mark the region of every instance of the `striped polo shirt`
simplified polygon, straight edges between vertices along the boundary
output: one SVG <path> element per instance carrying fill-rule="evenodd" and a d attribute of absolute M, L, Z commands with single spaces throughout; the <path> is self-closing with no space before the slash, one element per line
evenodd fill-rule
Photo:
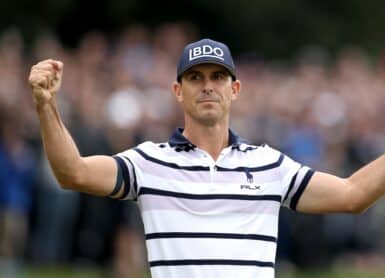
<path fill-rule="evenodd" d="M 144 224 L 146 245 L 152 278 L 232 278 L 236 277 L 249 278 L 273 278 L 277 245 L 279 209 L 282 205 L 295 210 L 298 201 L 313 173 L 311 169 L 294 161 L 280 152 L 266 145 L 257 146 L 249 144 L 229 129 L 229 146 L 222 150 L 216 162 L 206 151 L 195 146 L 182 135 L 182 129 L 177 129 L 167 143 L 145 142 L 132 149 L 120 153 L 114 156 L 123 177 L 124 192 L 122 199 L 137 201 Z"/>

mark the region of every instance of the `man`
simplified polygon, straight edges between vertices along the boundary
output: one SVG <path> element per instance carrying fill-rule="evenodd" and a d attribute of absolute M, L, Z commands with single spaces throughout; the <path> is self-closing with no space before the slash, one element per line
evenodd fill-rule
<path fill-rule="evenodd" d="M 317 213 L 341 212 L 356 213 L 362 212 L 385 193 L 385 155 L 345 179 L 312 170 L 292 160 L 278 151 L 266 145 L 258 146 L 251 145 L 229 129 L 229 113 L 231 104 L 240 94 L 241 82 L 236 79 L 235 68 L 230 51 L 226 45 L 209 39 L 204 39 L 185 46 L 177 70 L 177 79 L 172 86 L 176 99 L 183 108 L 185 125 L 183 129 L 177 129 L 167 143 L 146 142 L 136 147 L 113 156 L 99 156 L 81 157 L 76 146 L 61 120 L 54 95 L 59 91 L 64 65 L 59 61 L 45 60 L 32 67 L 29 79 L 32 88 L 33 98 L 40 121 L 44 147 L 53 170 L 63 188 L 121 199 L 137 200 L 140 207 L 145 229 L 149 263 L 153 277 L 244 277 L 273 277 L 277 237 L 279 208 L 283 205 L 300 212 Z"/>

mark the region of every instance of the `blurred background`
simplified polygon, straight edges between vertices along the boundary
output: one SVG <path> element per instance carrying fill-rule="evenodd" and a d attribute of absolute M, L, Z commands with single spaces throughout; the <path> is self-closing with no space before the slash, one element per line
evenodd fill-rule
<path fill-rule="evenodd" d="M 56 58 L 65 63 L 63 87 L 58 96 L 60 111 L 82 154 L 114 154 L 145 140 L 166 141 L 174 128 L 182 124 L 181 112 L 172 96 L 170 86 L 175 77 L 178 58 L 185 44 L 206 36 L 227 43 L 233 51 L 239 77 L 243 83 L 242 97 L 233 105 L 231 128 L 256 144 L 267 143 L 315 169 L 345 176 L 385 152 L 385 23 L 385 2 L 377 0 L 271 1 L 180 1 L 116 0 L 112 1 L 42 0 L 35 1 L 16 0 L 0 2 L 0 277 L 148 277 L 141 220 L 135 203 L 115 201 L 60 189 L 51 173 L 42 149 L 38 123 L 27 82 L 30 67 L 41 59 Z M 381 200 L 363 215 L 302 215 L 282 209 L 280 224 L 277 277 L 385 277 L 385 200 Z"/>

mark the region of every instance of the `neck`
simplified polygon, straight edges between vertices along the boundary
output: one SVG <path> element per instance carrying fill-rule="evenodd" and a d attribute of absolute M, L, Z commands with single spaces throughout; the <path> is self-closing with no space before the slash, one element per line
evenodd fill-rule
<path fill-rule="evenodd" d="M 188 140 L 199 148 L 204 150 L 210 154 L 215 161 L 217 160 L 221 151 L 228 146 L 229 142 L 229 127 L 228 122 L 221 124 L 217 124 L 210 126 L 206 126 L 197 124 L 193 124 L 190 122 L 185 122 L 185 128 L 183 134 Z"/>

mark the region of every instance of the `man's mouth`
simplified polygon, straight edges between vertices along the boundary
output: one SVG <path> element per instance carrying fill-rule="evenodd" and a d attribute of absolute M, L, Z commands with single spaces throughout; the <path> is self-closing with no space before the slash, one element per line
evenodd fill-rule
<path fill-rule="evenodd" d="M 218 102 L 218 101 L 217 99 L 209 98 L 201 98 L 203 99 L 198 99 L 197 102 L 200 103 L 204 103 L 208 102 L 206 103 L 213 102 Z"/>
<path fill-rule="evenodd" d="M 217 102 L 214 100 L 207 99 L 205 100 L 199 100 L 198 103 L 202 103 L 211 102 Z"/>

